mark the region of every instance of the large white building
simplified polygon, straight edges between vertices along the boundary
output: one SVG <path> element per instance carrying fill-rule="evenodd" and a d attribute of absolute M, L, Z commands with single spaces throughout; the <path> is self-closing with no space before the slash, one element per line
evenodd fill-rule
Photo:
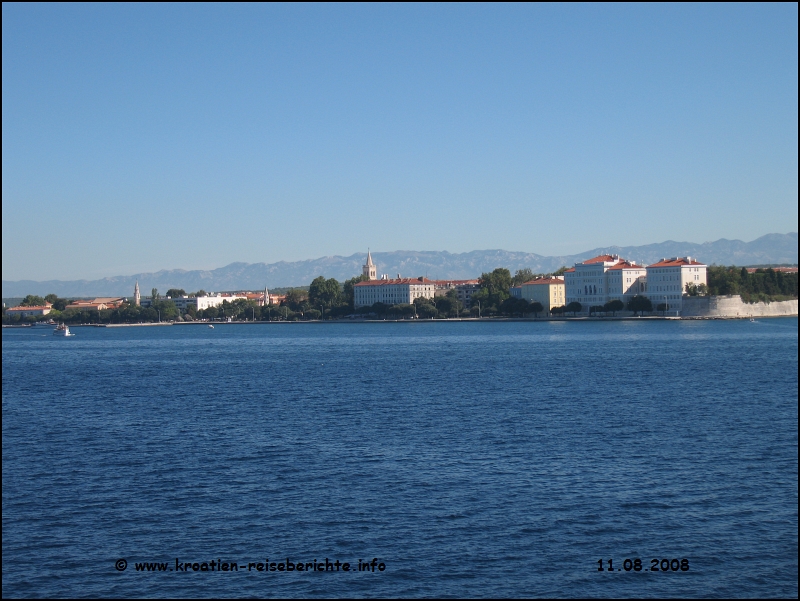
<path fill-rule="evenodd" d="M 401 304 L 412 304 L 416 298 L 433 299 L 435 294 L 435 286 L 433 281 L 423 277 L 409 278 L 385 279 L 357 282 L 354 287 L 354 308 L 374 305 L 378 301 L 388 305 Z"/>
<path fill-rule="evenodd" d="M 565 281 L 566 304 L 577 301 L 588 311 L 589 307 L 603 305 L 608 301 L 617 299 L 627 304 L 628 299 L 638 294 L 644 294 L 647 287 L 647 273 L 645 267 L 623 259 L 616 255 L 601 255 L 583 262 L 566 271 L 564 275 Z"/>
<path fill-rule="evenodd" d="M 661 304 L 668 305 L 670 311 L 680 311 L 682 307 L 682 298 L 688 284 L 698 285 L 707 283 L 707 266 L 690 257 L 676 257 L 663 260 L 647 266 L 647 289 L 646 294 L 653 304 L 654 308 Z"/>
<path fill-rule="evenodd" d="M 690 257 L 680 257 L 665 259 L 648 266 L 638 265 L 633 262 L 622 259 L 616 255 L 602 255 L 577 264 L 565 273 L 566 295 L 566 304 L 576 301 L 582 304 L 585 312 L 592 306 L 603 305 L 611 300 L 619 300 L 626 304 L 633 297 L 637 295 L 647 296 L 656 308 L 660 304 L 668 304 L 671 311 L 680 312 L 682 305 L 682 297 L 686 290 L 686 284 L 707 284 L 706 265 Z"/>
<path fill-rule="evenodd" d="M 372 305 L 379 302 L 389 305 L 413 303 L 416 298 L 424 298 L 433 299 L 435 294 L 436 282 L 423 277 L 415 278 L 401 278 L 399 274 L 397 279 L 390 279 L 385 275 L 376 280 L 377 269 L 371 258 L 371 254 L 368 250 L 367 262 L 362 266 L 362 272 L 369 280 L 356 283 L 354 287 L 354 307 L 358 308 Z"/>

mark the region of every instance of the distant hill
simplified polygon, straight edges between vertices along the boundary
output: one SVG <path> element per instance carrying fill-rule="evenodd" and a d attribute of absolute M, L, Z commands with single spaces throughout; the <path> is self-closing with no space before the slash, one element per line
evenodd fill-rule
<path fill-rule="evenodd" d="M 463 279 L 474 278 L 497 267 L 506 267 L 512 271 L 527 267 L 536 272 L 549 272 L 603 253 L 612 253 L 647 264 L 672 256 L 693 256 L 708 264 L 740 265 L 798 263 L 798 233 L 786 234 L 768 234 L 750 242 L 723 239 L 702 244 L 670 241 L 641 246 L 595 248 L 576 255 L 558 256 L 545 256 L 529 253 L 500 250 L 486 250 L 457 253 L 442 251 L 409 251 L 375 252 L 373 258 L 380 274 L 409 277 L 424 275 L 433 279 Z M 44 295 L 50 293 L 68 297 L 87 296 L 131 296 L 137 279 L 144 294 L 154 287 L 163 292 L 170 288 L 182 288 L 186 290 L 225 291 L 307 285 L 314 278 L 320 275 L 342 281 L 360 274 L 366 253 L 358 253 L 348 257 L 334 256 L 304 261 L 271 263 L 235 263 L 213 270 L 168 270 L 92 280 L 64 281 L 2 281 L 2 297 L 20 297 L 30 294 Z"/>

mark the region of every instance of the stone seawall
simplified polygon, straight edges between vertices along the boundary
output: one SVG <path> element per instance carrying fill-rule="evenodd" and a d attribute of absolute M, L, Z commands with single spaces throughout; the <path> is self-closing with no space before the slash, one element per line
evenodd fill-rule
<path fill-rule="evenodd" d="M 736 295 L 732 296 L 684 297 L 682 301 L 681 317 L 738 317 L 743 318 L 751 316 L 761 317 L 798 316 L 798 300 L 764 303 L 757 303 L 751 304 L 742 302 L 741 297 Z"/>

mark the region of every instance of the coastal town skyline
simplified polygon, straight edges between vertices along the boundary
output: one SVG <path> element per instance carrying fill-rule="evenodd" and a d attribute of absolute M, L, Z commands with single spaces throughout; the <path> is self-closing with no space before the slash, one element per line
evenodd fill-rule
<path fill-rule="evenodd" d="M 750 242 L 723 239 L 705 244 L 667 242 L 636 247 L 613 246 L 591 249 L 572 256 L 549 256 L 500 250 L 474 251 L 467 253 L 449 253 L 445 251 L 377 251 L 371 253 L 383 262 L 383 273 L 392 274 L 400 273 L 415 277 L 422 275 L 435 279 L 468 279 L 499 266 L 507 267 L 512 270 L 528 268 L 541 273 L 551 272 L 597 255 L 614 254 L 626 257 L 639 264 L 654 263 L 666 257 L 687 256 L 703 257 L 709 264 L 732 265 L 793 265 L 797 263 L 797 232 L 786 234 L 768 234 Z M 83 296 L 114 294 L 124 296 L 129 294 L 135 280 L 147 281 L 146 287 L 201 289 L 226 291 L 259 289 L 265 285 L 280 288 L 304 286 L 319 274 L 343 280 L 361 273 L 364 251 L 347 257 L 328 256 L 309 261 L 247 264 L 239 262 L 218 269 L 190 271 L 179 269 L 115 276 L 93 281 L 81 280 L 72 282 L 59 280 L 43 281 L 26 280 L 2 282 L 4 298 L 21 297 L 30 293 L 45 295 L 54 292 L 62 295 Z"/>

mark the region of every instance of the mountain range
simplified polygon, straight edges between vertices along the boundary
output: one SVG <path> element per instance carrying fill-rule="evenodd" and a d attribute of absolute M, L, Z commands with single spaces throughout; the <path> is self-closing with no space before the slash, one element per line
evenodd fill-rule
<path fill-rule="evenodd" d="M 396 251 L 371 253 L 379 274 L 408 277 L 426 276 L 432 279 L 471 279 L 499 267 L 507 267 L 513 274 L 516 269 L 529 268 L 536 273 L 546 273 L 601 254 L 614 254 L 646 265 L 667 257 L 691 256 L 707 264 L 729 265 L 796 264 L 798 260 L 798 233 L 768 234 L 750 242 L 723 239 L 702 244 L 670 241 L 640 246 L 594 248 L 575 255 L 551 256 L 501 250 L 479 250 L 462 253 L 451 253 L 444 251 Z M 178 269 L 103 278 L 98 280 L 2 281 L 2 297 L 7 298 L 20 297 L 30 294 L 45 295 L 51 293 L 64 297 L 115 296 L 132 296 L 135 282 L 139 282 L 143 295 L 149 294 L 151 287 L 164 292 L 170 288 L 181 288 L 189 292 L 201 289 L 208 291 L 258 290 L 268 287 L 306 286 L 319 275 L 343 281 L 360 274 L 366 253 L 358 253 L 347 257 L 331 256 L 306 261 L 267 263 L 234 263 L 212 270 L 186 270 Z"/>

